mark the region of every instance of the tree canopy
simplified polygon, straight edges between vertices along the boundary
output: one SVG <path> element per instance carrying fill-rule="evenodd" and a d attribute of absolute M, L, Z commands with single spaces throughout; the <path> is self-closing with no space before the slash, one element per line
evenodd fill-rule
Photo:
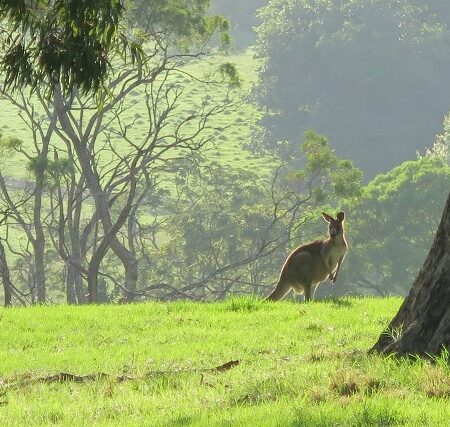
<path fill-rule="evenodd" d="M 3 52 L 0 58 L 0 66 L 5 72 L 4 84 L 6 88 L 18 89 L 28 86 L 34 87 L 44 81 L 60 85 L 64 93 L 69 93 L 75 86 L 85 93 L 95 93 L 102 87 L 111 68 L 112 57 L 118 53 L 133 62 L 142 61 L 145 56 L 141 45 L 146 39 L 144 35 L 131 32 L 129 27 L 124 26 L 123 17 L 126 11 L 130 22 L 160 38 L 172 36 L 173 44 L 186 49 L 190 44 L 205 43 L 215 31 L 219 31 L 223 42 L 229 42 L 227 34 L 228 22 L 222 17 L 205 15 L 210 0 L 196 0 L 189 2 L 178 0 L 161 0 L 149 2 L 140 0 L 131 0 L 126 2 L 127 10 L 122 0 L 20 0 L 16 1 L 0 0 L 0 17 L 2 21 L 0 43 Z M 53 86 L 49 85 L 50 92 Z"/>
<path fill-rule="evenodd" d="M 356 203 L 347 203 L 346 209 L 349 217 L 348 233 L 351 247 L 345 267 L 345 280 L 348 286 L 359 293 L 368 291 L 380 296 L 392 294 L 406 295 L 422 263 L 431 244 L 445 201 L 450 182 L 450 168 L 441 156 L 429 155 L 414 161 L 407 161 L 386 173 L 377 175 L 362 191 L 362 195 Z"/>
<path fill-rule="evenodd" d="M 14 1 L 0 0 L 0 17 L 3 21 L 1 43 L 2 50 L 1 65 L 5 72 L 5 83 L 7 87 L 18 88 L 28 85 L 34 86 L 44 79 L 60 83 L 67 92 L 75 85 L 86 91 L 97 90 L 103 81 L 108 69 L 108 55 L 113 38 L 118 35 L 120 19 L 124 10 L 122 2 L 118 0 L 86 0 L 82 2 L 74 0 L 20 0 Z"/>
<path fill-rule="evenodd" d="M 423 148 L 439 130 L 442 117 L 449 109 L 450 89 L 450 32 L 447 25 L 448 8 L 441 7 L 433 1 L 353 0 L 334 2 L 319 0 L 274 0 L 260 10 L 261 24 L 257 29 L 258 34 L 257 51 L 264 62 L 260 72 L 261 81 L 254 94 L 269 111 L 261 123 L 265 130 L 264 142 L 266 147 L 272 147 L 276 140 L 293 139 L 309 127 L 330 136 L 331 142 L 341 156 L 353 159 L 370 175 L 389 169 L 404 160 L 413 158 L 417 149 Z"/>
<path fill-rule="evenodd" d="M 131 26 L 143 28 L 146 33 L 157 34 L 160 36 L 172 36 L 178 47 L 186 47 L 193 44 L 199 44 L 203 43 L 211 37 L 214 32 L 220 31 L 221 41 L 225 43 L 229 43 L 229 37 L 227 32 L 229 25 L 228 21 L 220 15 L 213 15 L 207 14 L 210 4 L 210 0 L 195 0 L 191 1 L 179 0 L 127 0 L 127 12 Z"/>

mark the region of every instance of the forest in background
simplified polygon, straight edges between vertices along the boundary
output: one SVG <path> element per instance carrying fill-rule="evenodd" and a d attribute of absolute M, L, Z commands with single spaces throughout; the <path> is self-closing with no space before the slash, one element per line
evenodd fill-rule
<path fill-rule="evenodd" d="M 154 298 L 208 300 L 222 299 L 231 294 L 265 294 L 276 279 L 285 256 L 299 244 L 325 235 L 326 226 L 319 217 L 320 211 L 346 210 L 348 222 L 346 230 L 350 248 L 338 285 L 319 287 L 318 296 L 406 294 L 429 248 L 450 186 L 450 132 L 448 84 L 449 12 L 445 2 L 348 1 L 330 4 L 318 0 L 254 2 L 212 2 L 198 0 L 187 6 L 176 2 L 171 10 L 136 0 L 130 3 L 128 22 L 139 38 L 146 33 L 146 67 L 116 55 L 107 96 L 99 100 L 79 93 L 61 93 L 49 100 L 45 91 L 59 89 L 47 80 L 32 92 L 5 91 L 1 100 L 0 210 L 2 267 L 3 283 L 9 277 L 14 305 L 65 301 L 70 304 Z M 232 22 L 230 27 L 213 13 L 221 13 Z M 145 18 L 158 16 L 156 23 Z M 228 33 L 236 39 L 229 44 Z"/>

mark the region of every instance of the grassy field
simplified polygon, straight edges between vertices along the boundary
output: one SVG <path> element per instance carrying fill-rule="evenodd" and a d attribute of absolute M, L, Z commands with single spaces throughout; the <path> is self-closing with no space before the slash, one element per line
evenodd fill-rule
<path fill-rule="evenodd" d="M 0 425 L 141 425 L 181 426 L 186 425 L 217 426 L 448 426 L 450 418 L 450 371 L 443 358 L 435 364 L 418 360 L 398 360 L 365 354 L 401 304 L 400 298 L 383 299 L 342 299 L 301 304 L 291 302 L 265 303 L 251 299 L 233 299 L 212 305 L 181 302 L 166 304 L 157 302 L 134 305 L 71 307 L 63 306 L 0 310 Z"/>

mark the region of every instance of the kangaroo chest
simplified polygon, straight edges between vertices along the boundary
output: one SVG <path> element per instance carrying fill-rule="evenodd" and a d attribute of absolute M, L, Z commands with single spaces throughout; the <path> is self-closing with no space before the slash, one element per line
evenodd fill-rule
<path fill-rule="evenodd" d="M 336 244 L 332 244 L 324 246 L 321 252 L 321 256 L 323 261 L 328 268 L 333 271 L 337 265 L 340 259 L 345 253 L 347 249 L 345 243 L 338 243 Z"/>

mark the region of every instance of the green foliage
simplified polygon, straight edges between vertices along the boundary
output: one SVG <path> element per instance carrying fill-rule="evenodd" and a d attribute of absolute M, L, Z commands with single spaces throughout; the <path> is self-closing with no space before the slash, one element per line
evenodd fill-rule
<path fill-rule="evenodd" d="M 28 166 L 28 170 L 34 174 L 38 179 L 38 180 L 42 179 L 47 169 L 48 165 L 48 160 L 47 156 L 39 155 L 37 156 L 32 158 L 29 163 Z"/>
<path fill-rule="evenodd" d="M 237 69 L 235 65 L 231 63 L 225 63 L 220 65 L 219 70 L 221 74 L 223 79 L 228 79 L 231 85 L 235 87 L 240 87 L 242 84 L 242 82 Z"/>
<path fill-rule="evenodd" d="M 220 15 L 210 16 L 206 13 L 209 7 L 210 0 L 194 0 L 187 2 L 184 0 L 155 0 L 151 1 L 143 0 L 128 0 L 128 18 L 131 25 L 140 27 L 148 33 L 156 35 L 159 37 L 166 36 L 173 37 L 178 47 L 188 50 L 191 45 L 200 46 L 210 39 L 213 34 L 220 33 L 222 43 L 229 44 L 230 40 L 227 34 L 229 27 L 229 22 Z"/>
<path fill-rule="evenodd" d="M 263 239 L 269 239 L 284 228 L 282 221 L 274 226 L 270 233 L 266 230 L 273 218 L 271 201 L 266 197 L 267 183 L 255 173 L 241 168 L 227 168 L 215 163 L 208 163 L 199 169 L 191 165 L 184 165 L 175 177 L 176 190 L 173 192 L 179 196 L 174 205 L 167 205 L 166 209 L 174 214 L 168 217 L 166 229 L 170 236 L 170 240 L 159 248 L 149 250 L 149 256 L 152 260 L 147 278 L 150 282 L 178 284 L 181 288 L 204 277 L 212 277 L 208 282 L 208 291 L 203 297 L 216 298 L 221 296 L 221 290 L 229 289 L 233 282 L 230 277 L 240 277 L 242 284 L 232 288 L 237 291 L 252 292 L 252 285 L 259 284 L 267 279 L 267 275 L 277 270 L 283 254 L 257 262 L 247 263 L 240 267 L 239 263 L 243 260 L 252 258 L 257 251 Z M 225 266 L 237 263 L 236 267 L 229 270 Z"/>
<path fill-rule="evenodd" d="M 63 180 L 66 179 L 70 182 L 76 174 L 76 167 L 73 159 L 69 158 L 60 158 L 62 159 L 47 160 L 46 168 L 45 173 L 46 171 L 47 182 L 49 186 L 59 186 L 63 184 Z"/>
<path fill-rule="evenodd" d="M 0 42 L 3 52 L 0 65 L 5 71 L 5 85 L 14 89 L 19 89 L 26 85 L 36 86 L 44 80 L 61 83 L 64 90 L 68 93 L 75 85 L 85 92 L 98 91 L 107 73 L 109 64 L 109 54 L 113 41 L 118 34 L 120 21 L 123 11 L 122 1 L 118 0 L 88 0 L 81 2 L 73 0 L 69 1 L 58 0 L 54 1 L 40 0 L 31 2 L 23 0 L 15 2 L 0 0 L 0 18 L 9 24 L 8 31 L 3 32 Z"/>
<path fill-rule="evenodd" d="M 150 266 L 147 279 L 151 283 L 168 283 L 181 289 L 188 288 L 202 298 L 222 298 L 228 293 L 236 292 L 243 293 L 261 292 L 264 287 L 274 282 L 285 257 L 298 242 L 298 235 L 303 236 L 308 225 L 303 224 L 312 216 L 314 211 L 326 204 L 337 205 L 343 199 L 357 198 L 361 192 L 362 173 L 348 161 L 339 159 L 329 146 L 326 137 L 310 131 L 305 136 L 305 142 L 300 146 L 305 159 L 303 168 L 292 173 L 287 166 L 275 181 L 266 181 L 250 170 L 235 167 L 227 168 L 215 163 L 203 164 L 200 169 L 188 164 L 183 166 L 175 178 L 177 199 L 176 204 L 166 209 L 175 214 L 168 217 L 166 229 L 171 239 L 159 248 L 149 249 Z M 207 289 L 198 294 L 200 288 L 201 278 L 207 278 Z M 326 232 L 322 223 L 321 236 Z M 292 218 L 292 213 L 297 211 L 296 217 Z"/>
<path fill-rule="evenodd" d="M 75 165 L 73 159 L 65 158 L 56 160 L 50 161 L 49 160 L 47 168 L 49 172 L 52 176 L 60 178 L 65 175 L 73 173 L 75 170 Z"/>
<path fill-rule="evenodd" d="M 305 172 L 300 171 L 296 173 L 298 178 L 312 177 L 320 182 L 319 186 L 314 188 L 314 193 L 318 203 L 325 203 L 328 198 L 356 198 L 361 194 L 362 176 L 362 172 L 357 168 L 353 164 L 350 160 L 340 159 L 330 147 L 326 136 L 318 134 L 310 130 L 305 133 L 305 140 L 300 147 L 306 161 Z"/>
<path fill-rule="evenodd" d="M 405 0 L 353 0 L 335 1 L 313 0 L 274 0 L 260 10 L 261 24 L 258 28 L 257 54 L 265 61 L 260 70 L 260 82 L 255 92 L 256 97 L 269 111 L 261 123 L 265 131 L 263 145 L 277 151 L 275 142 L 279 140 L 295 141 L 296 136 L 311 128 L 329 135 L 340 156 L 353 159 L 370 175 L 393 167 L 401 162 L 414 156 L 415 151 L 424 147 L 424 142 L 432 139 L 439 129 L 441 115 L 448 110 L 450 61 L 450 32 L 444 15 L 436 12 L 443 7 L 444 2 Z"/>
<path fill-rule="evenodd" d="M 19 138 L 13 137 L 3 137 L 1 131 L 0 133 L 0 151 L 2 154 L 6 154 L 10 155 L 21 148 L 23 144 L 23 140 Z"/>
<path fill-rule="evenodd" d="M 355 204 L 348 204 L 348 234 L 350 242 L 350 249 L 344 270 L 349 285 L 354 284 L 361 292 L 366 288 L 379 295 L 396 294 L 404 295 L 408 292 L 431 245 L 450 186 L 450 167 L 438 156 L 427 156 L 414 161 L 405 162 L 388 173 L 378 175 L 364 189 L 361 197 Z"/>
<path fill-rule="evenodd" d="M 438 157 L 445 161 L 450 166 L 450 115 L 444 116 L 443 126 L 443 130 L 441 134 L 437 136 L 436 140 L 431 148 L 426 148 L 426 155 L 430 157 Z"/>
<path fill-rule="evenodd" d="M 332 302 L 297 304 L 287 302 L 265 303 L 256 300 L 236 299 L 215 304 L 201 304 L 182 302 L 168 304 L 156 303 L 110 306 L 68 307 L 35 307 L 28 309 L 0 309 L 0 316 L 3 326 L 0 331 L 0 352 L 0 424 L 5 425 L 213 425 L 248 425 L 369 426 L 422 425 L 445 426 L 450 416 L 450 408 L 448 404 L 449 380 L 447 367 L 420 360 L 399 360 L 365 353 L 401 304 L 401 299 L 347 299 L 348 305 L 337 305 Z M 89 381 L 53 381 L 44 379 L 60 372 L 95 376 Z M 219 372 L 211 369 L 233 360 L 241 361 L 238 366 Z"/>
<path fill-rule="evenodd" d="M 0 39 L 0 45 L 3 51 L 0 61 L 0 65 L 5 72 L 5 86 L 14 90 L 20 89 L 28 85 L 34 87 L 44 81 L 48 82 L 48 94 L 52 94 L 55 84 L 60 83 L 65 93 L 69 93 L 75 86 L 84 93 L 98 93 L 105 83 L 107 75 L 111 70 L 111 59 L 117 54 L 141 66 L 146 64 L 147 59 L 142 44 L 145 39 L 143 33 L 129 32 L 127 28 L 123 28 L 124 2 L 119 0 L 51 1 L 45 0 L 12 2 L 5 0 L 0 0 L 0 19 L 5 20 L 5 26 Z M 229 25 L 227 20 L 220 16 L 205 16 L 210 0 L 198 0 L 187 2 L 180 0 L 164 0 L 150 1 L 136 0 L 129 2 L 128 23 L 145 29 L 159 45 L 164 38 L 171 38 L 171 46 L 188 50 L 191 45 L 202 46 L 217 32 L 221 34 L 221 41 L 225 44 L 229 43 L 227 32 Z"/>

